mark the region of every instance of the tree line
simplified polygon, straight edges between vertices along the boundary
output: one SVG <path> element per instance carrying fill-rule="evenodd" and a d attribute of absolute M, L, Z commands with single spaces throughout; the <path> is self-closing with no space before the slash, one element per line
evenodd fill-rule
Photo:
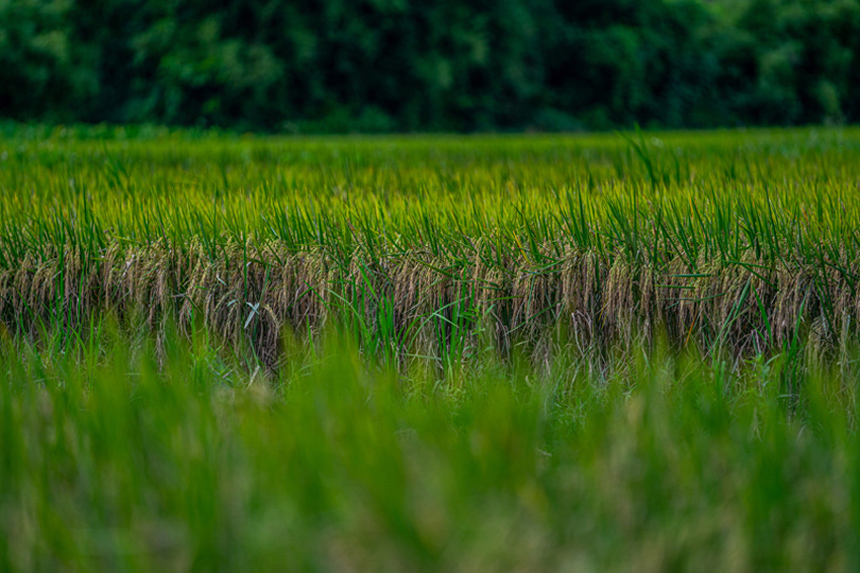
<path fill-rule="evenodd" d="M 648 127 L 669 128 L 857 122 L 860 118 L 860 0 L 0 0 L 0 116 L 20 121 L 140 123 L 209 126 L 279 132 L 542 130 L 610 129 L 640 123 Z"/>

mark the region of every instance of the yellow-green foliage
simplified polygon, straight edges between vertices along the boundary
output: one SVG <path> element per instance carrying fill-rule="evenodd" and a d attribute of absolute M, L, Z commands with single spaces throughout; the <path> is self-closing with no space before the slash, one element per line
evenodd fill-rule
<path fill-rule="evenodd" d="M 10 331 L 33 334 L 44 326 L 73 328 L 94 312 L 141 313 L 153 327 L 168 313 L 187 323 L 195 314 L 227 339 L 247 338 L 268 362 L 276 361 L 277 342 L 288 325 L 294 333 L 317 329 L 334 315 L 379 352 L 445 354 L 459 337 L 474 347 L 477 331 L 486 330 L 500 350 L 522 341 L 540 353 L 573 340 L 605 347 L 666 331 L 675 342 L 761 353 L 810 335 L 819 351 L 844 350 L 860 314 L 858 291 L 860 131 L 850 128 L 805 130 L 587 136 L 398 137 L 321 139 L 191 138 L 181 132 L 148 139 L 78 140 L 57 129 L 49 138 L 14 137 L 0 143 L 0 220 L 0 316 Z"/>

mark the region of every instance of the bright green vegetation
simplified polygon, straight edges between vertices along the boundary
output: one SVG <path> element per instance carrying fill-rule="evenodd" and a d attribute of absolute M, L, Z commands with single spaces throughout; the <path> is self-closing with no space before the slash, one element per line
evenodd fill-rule
<path fill-rule="evenodd" d="M 286 331 L 302 336 L 332 321 L 351 325 L 366 352 L 394 361 L 417 355 L 459 359 L 482 345 L 481 335 L 503 353 L 521 343 L 540 355 L 574 344 L 579 352 L 596 347 L 604 357 L 613 345 L 629 346 L 665 331 L 674 343 L 752 356 L 786 349 L 811 337 L 816 352 L 833 355 L 848 352 L 858 322 L 860 131 L 843 129 L 766 132 L 583 138 L 412 138 L 289 140 L 159 138 L 127 141 L 10 138 L 2 144 L 0 167 L 0 316 L 10 333 L 36 336 L 40 328 L 65 329 L 70 340 L 91 314 L 109 310 L 125 320 L 142 318 L 153 328 L 174 317 L 184 328 L 199 319 L 228 341 L 252 345 L 268 368 L 277 364 L 278 342 Z"/>
<path fill-rule="evenodd" d="M 129 135 L 123 128 L 41 132 L 20 128 L 0 140 L 0 557 L 14 569 L 108 569 L 505 570 L 852 570 L 860 566 L 860 460 L 857 439 L 860 288 L 860 130 L 844 129 L 559 137 L 256 139 L 181 132 Z"/>
<path fill-rule="evenodd" d="M 21 570 L 401 570 L 476 571 L 855 570 L 860 563 L 860 450 L 841 380 L 833 375 L 812 374 L 802 380 L 799 409 L 791 416 L 763 364 L 738 377 L 691 358 L 641 354 L 626 376 L 603 381 L 559 361 L 537 376 L 529 365 L 499 365 L 488 356 L 480 366 L 440 383 L 432 376 L 401 377 L 385 370 L 368 373 L 358 355 L 333 342 L 320 351 L 293 351 L 290 366 L 273 379 L 243 375 L 213 353 L 202 334 L 187 353 L 185 341 L 175 341 L 160 367 L 147 351 L 132 357 L 107 329 L 95 329 L 90 344 L 59 354 L 4 352 L 0 365 L 0 563 Z"/>

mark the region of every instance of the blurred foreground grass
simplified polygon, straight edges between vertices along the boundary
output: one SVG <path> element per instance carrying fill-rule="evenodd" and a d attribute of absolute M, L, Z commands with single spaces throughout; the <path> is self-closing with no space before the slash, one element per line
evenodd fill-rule
<path fill-rule="evenodd" d="M 514 357 L 502 364 L 492 354 L 441 381 L 430 368 L 397 373 L 368 365 L 344 336 L 331 333 L 315 346 L 294 344 L 276 379 L 247 374 L 216 351 L 204 333 L 170 339 L 162 356 L 101 324 L 93 326 L 87 341 L 58 352 L 5 342 L 0 365 L 0 567 L 5 570 L 214 570 L 667 571 L 857 570 L 860 521 L 860 475 L 853 380 L 809 367 L 787 404 L 780 360 L 751 362 L 742 371 L 671 352 L 641 350 L 619 374 L 601 379 L 578 363 L 558 361 L 539 371 Z"/>

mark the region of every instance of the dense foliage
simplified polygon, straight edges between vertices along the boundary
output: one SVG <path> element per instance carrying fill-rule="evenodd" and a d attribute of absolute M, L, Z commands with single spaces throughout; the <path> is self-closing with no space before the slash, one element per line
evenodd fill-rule
<path fill-rule="evenodd" d="M 275 131 L 350 131 L 531 129 L 547 130 L 604 129 L 637 121 L 646 125 L 668 127 L 763 124 L 776 125 L 860 120 L 860 8 L 858 0 L 720 0 L 604 0 L 596 1 L 520 0 L 486 1 L 330 0 L 323 2 L 264 0 L 204 2 L 189 0 L 0 0 L 0 115 L 20 120 L 157 123 L 218 126 Z"/>
<path fill-rule="evenodd" d="M 149 348 L 130 347 L 103 323 L 93 323 L 88 343 L 42 349 L 0 347 L 0 568 L 9 571 L 441 571 L 854 571 L 860 564 L 860 450 L 857 437 L 856 378 L 818 372 L 801 380 L 801 407 L 788 416 L 775 365 L 758 365 L 739 377 L 694 358 L 645 353 L 627 375 L 605 379 L 575 363 L 556 362 L 546 371 L 502 366 L 489 358 L 442 382 L 431 376 L 366 370 L 359 356 L 335 343 L 293 353 L 289 367 L 270 380 L 220 359 L 215 342 L 199 335 L 192 346 L 174 339 L 160 365 Z"/>
<path fill-rule="evenodd" d="M 174 317 L 185 331 L 199 320 L 242 353 L 250 347 L 268 369 L 277 370 L 283 336 L 313 337 L 330 324 L 348 325 L 363 351 L 406 369 L 415 356 L 433 357 L 440 368 L 488 348 L 506 356 L 515 347 L 539 361 L 558 354 L 596 355 L 603 361 L 666 333 L 673 345 L 724 353 L 733 367 L 744 359 L 785 350 L 796 354 L 809 338 L 811 352 L 824 361 L 850 352 L 860 328 L 860 203 L 858 196 L 860 131 L 850 128 L 617 136 L 533 136 L 285 138 L 223 137 L 207 133 L 131 131 L 100 126 L 92 128 L 19 129 L 0 144 L 0 325 L 35 341 L 58 329 L 69 342 L 92 317 L 114 312 L 131 325 L 160 333 Z"/>
<path fill-rule="evenodd" d="M 860 129 L 845 127 L 617 135 L 258 137 L 146 126 L 28 126 L 0 124 L 0 506 L 0 570 L 378 571 L 855 571 L 860 563 L 860 395 Z"/>

